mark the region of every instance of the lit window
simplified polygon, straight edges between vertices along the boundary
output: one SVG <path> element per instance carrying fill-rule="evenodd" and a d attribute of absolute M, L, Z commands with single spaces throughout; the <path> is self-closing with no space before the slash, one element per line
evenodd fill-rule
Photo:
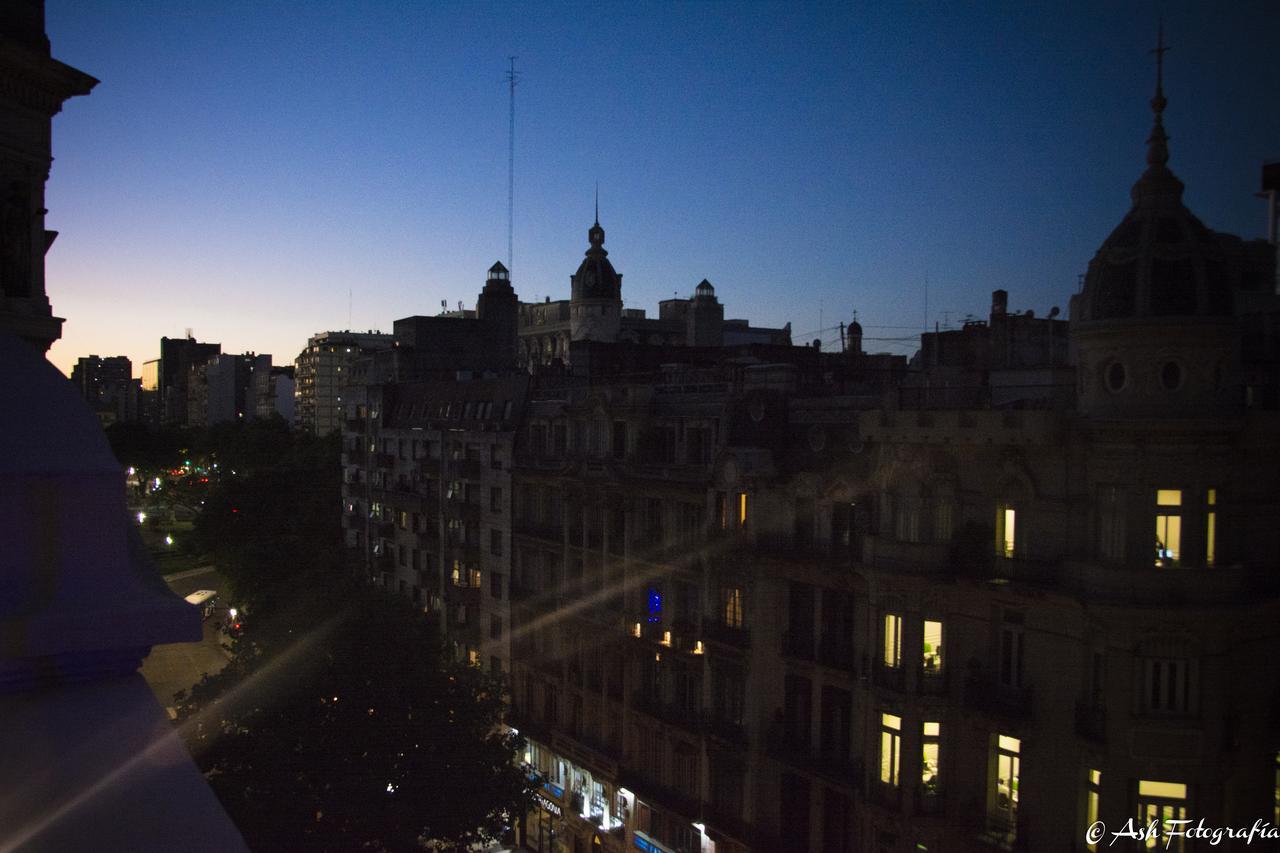
<path fill-rule="evenodd" d="M 1205 543 L 1206 542 L 1205 567 L 1213 567 L 1216 563 L 1216 489 L 1211 488 L 1207 490 L 1206 501 L 1207 505 L 1206 514 Z"/>
<path fill-rule="evenodd" d="M 995 773 L 994 784 L 991 790 L 991 800 L 989 813 L 993 829 L 1002 833 L 1008 838 L 1012 839 L 1016 831 L 1019 794 L 1020 762 L 1020 740 L 1006 735 L 997 735 L 995 745 Z"/>
<path fill-rule="evenodd" d="M 893 668 L 899 667 L 901 663 L 902 616 L 891 613 L 885 613 L 883 623 L 883 662 L 886 667 Z"/>
<path fill-rule="evenodd" d="M 923 630 L 922 662 L 924 673 L 937 673 L 941 671 L 943 666 L 942 643 L 942 622 L 925 620 Z"/>
<path fill-rule="evenodd" d="M 901 718 L 887 713 L 882 713 L 881 718 L 880 777 L 880 781 L 884 784 L 896 787 L 899 783 L 900 748 L 901 744 Z"/>
<path fill-rule="evenodd" d="M 1186 821 L 1187 785 L 1180 783 L 1140 780 L 1139 785 L 1138 816 L 1142 829 L 1156 821 L 1161 831 L 1158 837 L 1147 838 L 1143 843 L 1143 849 L 1152 850 L 1156 849 L 1180 852 L 1184 850 L 1184 838 L 1182 834 L 1170 835 L 1168 821 Z"/>
<path fill-rule="evenodd" d="M 1173 489 L 1161 489 L 1156 492 L 1157 510 L 1155 520 L 1155 531 L 1156 545 L 1155 566 L 1162 568 L 1177 567 L 1180 559 L 1181 519 L 1182 491 Z"/>
<path fill-rule="evenodd" d="M 997 506 L 996 519 L 996 547 L 997 555 L 1007 558 L 1015 557 L 1016 533 L 1016 510 L 1008 505 L 1002 504 Z"/>
<path fill-rule="evenodd" d="M 1086 819 L 1085 824 L 1086 830 L 1098 821 L 1099 817 L 1100 783 L 1101 775 L 1100 770 L 1089 769 L 1086 787 Z M 1086 841 L 1087 850 L 1094 851 L 1098 849 L 1097 841 Z"/>
<path fill-rule="evenodd" d="M 723 615 L 725 625 L 732 628 L 743 628 L 743 594 L 741 588 L 731 587 L 724 589 L 722 594 L 723 602 Z"/>
<path fill-rule="evenodd" d="M 939 752 L 940 748 L 941 726 L 940 722 L 924 722 L 922 726 L 922 770 L 921 783 L 923 792 L 927 796 L 937 795 L 939 789 Z"/>
<path fill-rule="evenodd" d="M 748 516 L 748 496 L 746 492 L 742 492 L 737 494 L 737 511 L 738 527 L 744 530 L 747 528 Z"/>

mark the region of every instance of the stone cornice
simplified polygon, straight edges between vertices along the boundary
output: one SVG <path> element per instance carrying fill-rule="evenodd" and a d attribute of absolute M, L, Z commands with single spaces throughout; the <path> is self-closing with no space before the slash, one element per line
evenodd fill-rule
<path fill-rule="evenodd" d="M 88 94 L 99 81 L 95 78 L 56 60 L 43 56 L 8 39 L 0 38 L 0 96 L 50 116 L 60 111 L 63 102 L 71 97 Z"/>

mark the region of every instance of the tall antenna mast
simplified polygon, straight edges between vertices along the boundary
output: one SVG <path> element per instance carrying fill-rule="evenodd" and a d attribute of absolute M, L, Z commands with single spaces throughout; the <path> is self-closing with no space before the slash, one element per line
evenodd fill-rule
<path fill-rule="evenodd" d="M 514 66 L 515 56 L 509 57 L 510 66 L 507 75 L 510 94 L 509 117 L 509 165 L 508 200 L 508 270 L 513 270 L 513 224 L 514 202 L 514 141 L 515 119 L 515 88 L 518 80 L 518 76 Z"/>

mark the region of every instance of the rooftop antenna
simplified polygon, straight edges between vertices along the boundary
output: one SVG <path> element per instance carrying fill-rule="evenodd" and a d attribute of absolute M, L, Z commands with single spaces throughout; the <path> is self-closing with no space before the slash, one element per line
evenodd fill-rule
<path fill-rule="evenodd" d="M 349 296 L 348 302 L 349 302 L 348 309 L 348 323 L 346 327 L 348 329 L 352 329 L 352 290 L 353 289 L 349 288 L 348 296 Z"/>
<path fill-rule="evenodd" d="M 599 207 L 598 203 L 599 189 L 598 179 L 595 185 L 595 224 L 599 225 Z"/>
<path fill-rule="evenodd" d="M 507 75 L 510 93 L 509 114 L 509 169 L 508 192 L 508 271 L 513 270 L 513 223 L 514 201 L 514 141 L 515 119 L 515 88 L 518 81 L 518 76 L 514 64 L 516 56 L 509 56 L 510 65 Z"/>
<path fill-rule="evenodd" d="M 929 280 L 929 275 L 927 269 L 926 269 L 924 277 L 924 299 L 923 322 L 923 329 L 927 334 L 928 330 L 928 302 Z"/>

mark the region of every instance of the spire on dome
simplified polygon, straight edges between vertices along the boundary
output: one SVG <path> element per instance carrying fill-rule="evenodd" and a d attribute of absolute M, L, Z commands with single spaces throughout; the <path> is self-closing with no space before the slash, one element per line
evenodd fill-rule
<path fill-rule="evenodd" d="M 1156 55 L 1156 64 L 1157 76 L 1155 93 L 1150 103 L 1154 116 L 1154 126 L 1148 141 L 1147 162 L 1150 167 L 1164 168 L 1168 161 L 1168 137 L 1163 126 L 1162 118 L 1167 102 L 1163 92 L 1163 56 L 1169 49 L 1163 43 L 1163 21 L 1161 20 L 1158 30 L 1158 45 L 1150 52 Z"/>
<path fill-rule="evenodd" d="M 1146 169 L 1131 190 L 1131 197 L 1135 205 L 1149 205 L 1164 206 L 1181 204 L 1183 185 L 1167 166 L 1169 158 L 1168 143 L 1169 138 L 1163 126 L 1163 113 L 1167 105 L 1163 89 L 1163 56 L 1169 49 L 1163 40 L 1163 22 L 1161 21 L 1158 30 L 1157 46 L 1150 51 L 1156 56 L 1156 88 L 1150 104 L 1154 117 L 1153 128 L 1147 140 Z"/>

